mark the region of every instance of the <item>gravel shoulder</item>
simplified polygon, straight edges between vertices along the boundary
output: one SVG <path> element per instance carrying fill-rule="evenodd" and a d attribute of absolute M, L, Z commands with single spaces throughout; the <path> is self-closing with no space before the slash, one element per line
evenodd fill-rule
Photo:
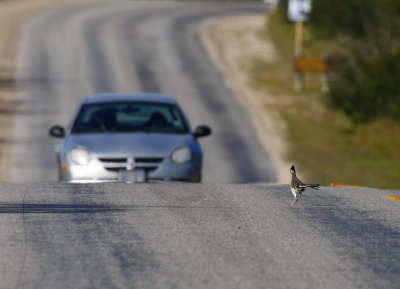
<path fill-rule="evenodd" d="M 250 67 L 255 59 L 259 59 L 267 63 L 272 62 L 277 56 L 277 52 L 271 43 L 265 35 L 265 27 L 266 16 L 263 14 L 258 15 L 250 14 L 218 19 L 208 20 L 200 28 L 200 32 L 201 38 L 209 54 L 223 75 L 227 86 L 233 91 L 242 105 L 248 112 L 251 117 L 254 127 L 260 142 L 264 149 L 270 156 L 273 163 L 276 169 L 277 181 L 278 184 L 286 183 L 288 170 L 290 166 L 284 159 L 287 147 L 284 138 L 285 126 L 283 121 L 278 113 L 268 109 L 268 102 L 273 101 L 268 92 L 256 90 L 251 86 L 248 74 Z"/>
<path fill-rule="evenodd" d="M 267 38 L 260 37 L 260 33 L 265 29 L 265 15 L 257 15 L 251 14 L 207 21 L 198 29 L 203 43 L 211 57 L 223 75 L 227 85 L 235 94 L 241 103 L 248 111 L 253 123 L 260 142 L 271 158 L 277 171 L 277 183 L 284 183 L 287 178 L 287 171 L 288 165 L 283 159 L 286 149 L 284 138 L 285 127 L 278 114 L 272 111 L 265 110 L 268 99 L 265 92 L 260 92 L 253 89 L 249 83 L 246 71 L 250 61 L 256 57 L 260 57 L 265 61 L 272 61 L 277 54 Z M 24 24 L 38 14 L 51 9 L 73 5 L 100 2 L 92 0 L 62 0 L 57 2 L 49 0 L 11 0 L 9 1 L 0 1 L 0 160 L 0 182 L 8 182 L 13 181 L 11 169 L 14 133 L 14 118 L 17 112 L 17 98 L 15 92 L 15 67 L 18 50 L 18 42 L 22 33 Z"/>

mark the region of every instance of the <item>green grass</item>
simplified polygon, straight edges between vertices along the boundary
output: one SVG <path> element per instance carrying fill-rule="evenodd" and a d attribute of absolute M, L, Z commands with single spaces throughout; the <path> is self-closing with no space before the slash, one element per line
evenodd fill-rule
<path fill-rule="evenodd" d="M 331 108 L 327 104 L 327 97 L 320 92 L 320 80 L 318 75 L 307 75 L 304 90 L 298 93 L 293 92 L 294 76 L 293 64 L 294 56 L 294 25 L 290 23 L 284 23 L 274 14 L 267 20 L 268 34 L 280 56 L 274 63 L 266 63 L 255 58 L 250 72 L 252 83 L 256 89 L 266 90 L 277 99 L 267 108 L 280 112 L 287 126 L 287 140 L 289 144 L 289 150 L 286 157 L 288 161 L 295 164 L 305 177 L 307 181 L 328 185 L 333 182 L 338 182 L 346 184 L 383 188 L 400 189 L 400 125 L 385 119 L 378 120 L 364 125 L 355 125 L 344 114 Z M 340 48 L 337 43 L 328 43 L 314 39 L 305 26 L 304 50 L 307 57 L 317 57 Z"/>

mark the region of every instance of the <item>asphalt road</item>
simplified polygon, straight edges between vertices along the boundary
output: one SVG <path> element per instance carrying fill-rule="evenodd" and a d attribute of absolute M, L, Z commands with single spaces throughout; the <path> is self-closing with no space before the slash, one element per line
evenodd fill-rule
<path fill-rule="evenodd" d="M 245 185 L 169 184 L 76 184 L 43 183 L 39 184 L 0 184 L 0 288 L 230 288 L 400 288 L 400 236 L 399 203 L 384 196 L 398 192 L 359 188 L 323 188 L 319 191 L 307 191 L 295 206 L 291 207 L 292 197 L 288 186 Z"/>
<path fill-rule="evenodd" d="M 161 2 L 132 2 L 118 5 L 101 4 L 53 11 L 34 20 L 26 28 L 20 53 L 18 86 L 20 103 L 16 130 L 15 171 L 18 183 L 0 183 L 0 288 L 283 288 L 400 288 L 400 203 L 386 197 L 400 192 L 361 188 L 322 188 L 318 191 L 306 191 L 298 203 L 291 207 L 292 197 L 289 186 L 270 186 L 259 183 L 241 184 L 223 184 L 233 182 L 274 181 L 273 170 L 260 146 L 251 140 L 256 139 L 247 116 L 223 84 L 223 80 L 207 57 L 196 35 L 196 27 L 204 18 L 258 10 L 266 6 L 233 4 Z M 68 184 L 52 182 L 56 177 L 53 150 L 55 144 L 47 135 L 48 126 L 57 123 L 66 125 L 78 102 L 92 92 L 117 91 L 158 91 L 176 95 L 194 124 L 209 123 L 216 133 L 202 142 L 206 155 L 206 184 Z"/>
<path fill-rule="evenodd" d="M 14 176 L 16 182 L 48 181 L 57 180 L 56 165 L 54 150 L 56 142 L 48 136 L 49 126 L 56 124 L 67 125 L 75 109 L 84 97 L 93 93 L 112 92 L 158 92 L 176 97 L 191 121 L 193 127 L 202 124 L 209 124 L 214 132 L 212 137 L 200 140 L 205 153 L 204 166 L 204 183 L 272 182 L 276 180 L 274 168 L 268 156 L 259 143 L 249 117 L 237 99 L 225 85 L 223 78 L 209 58 L 199 39 L 197 31 L 199 23 L 209 18 L 242 13 L 266 13 L 266 4 L 157 2 L 149 1 L 88 5 L 59 9 L 40 16 L 26 26 L 19 53 L 17 86 L 19 93 L 18 118 L 15 132 L 16 146 L 14 157 Z"/>

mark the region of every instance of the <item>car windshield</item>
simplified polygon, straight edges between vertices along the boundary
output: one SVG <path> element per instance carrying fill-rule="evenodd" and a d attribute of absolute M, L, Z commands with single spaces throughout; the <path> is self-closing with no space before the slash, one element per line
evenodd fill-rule
<path fill-rule="evenodd" d="M 119 132 L 138 132 L 161 133 L 166 133 L 183 134 L 188 132 L 188 127 L 178 107 L 173 105 L 160 103 L 150 103 L 125 102 L 121 103 L 97 103 L 84 105 L 81 109 L 72 128 L 72 133 L 90 133 Z"/>

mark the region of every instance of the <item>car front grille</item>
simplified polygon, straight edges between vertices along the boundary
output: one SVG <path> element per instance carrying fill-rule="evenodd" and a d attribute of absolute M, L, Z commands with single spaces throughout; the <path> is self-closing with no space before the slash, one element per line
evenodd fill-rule
<path fill-rule="evenodd" d="M 106 170 L 114 172 L 118 172 L 120 170 L 125 170 L 130 165 L 130 161 L 133 165 L 133 168 L 138 169 L 142 169 L 148 172 L 158 169 L 159 164 L 163 161 L 163 157 L 138 157 L 132 158 L 133 162 L 127 157 L 100 157 L 99 160 L 103 165 Z"/>

